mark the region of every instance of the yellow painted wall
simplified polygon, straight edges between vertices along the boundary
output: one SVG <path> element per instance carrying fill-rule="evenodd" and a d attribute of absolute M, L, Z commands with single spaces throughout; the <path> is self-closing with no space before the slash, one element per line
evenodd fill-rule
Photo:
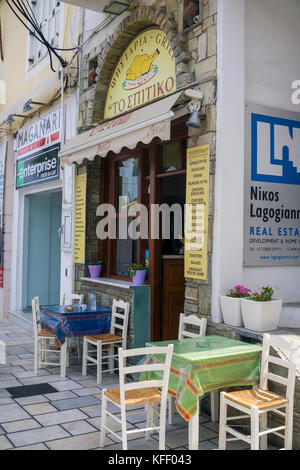
<path fill-rule="evenodd" d="M 58 73 L 60 66 L 59 61 L 55 58 L 53 63 L 56 74 L 50 68 L 50 62 L 48 56 L 46 62 L 42 59 L 33 66 L 29 67 L 28 61 L 29 33 L 12 12 L 4 0 L 0 0 L 0 15 L 2 30 L 2 40 L 4 57 L 4 61 L 0 60 L 0 80 L 4 81 L 6 85 L 6 105 L 0 105 L 0 116 L 6 109 L 9 113 L 11 107 L 17 103 L 19 108 L 13 111 L 22 114 L 22 109 L 26 99 L 22 101 L 22 97 L 32 94 L 31 98 L 36 101 L 49 102 L 52 98 L 55 91 L 60 89 L 60 85 Z M 63 48 L 70 48 L 78 45 L 78 37 L 80 32 L 81 16 L 81 8 L 61 2 L 64 19 Z M 71 52 L 59 52 L 68 62 L 71 58 L 75 51 Z M 41 96 L 34 93 L 38 91 L 41 85 L 46 85 L 47 90 Z M 0 119 L 0 126 L 4 120 Z"/>

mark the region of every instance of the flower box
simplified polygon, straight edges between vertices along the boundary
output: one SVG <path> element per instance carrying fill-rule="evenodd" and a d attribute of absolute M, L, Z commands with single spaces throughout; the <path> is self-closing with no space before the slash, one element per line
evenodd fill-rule
<path fill-rule="evenodd" d="M 241 307 L 241 298 L 237 298 L 231 297 L 224 295 L 220 295 L 220 302 L 223 319 L 224 323 L 231 326 L 243 326 L 243 321 Z"/>
<path fill-rule="evenodd" d="M 247 329 L 254 331 L 262 332 L 269 331 L 275 331 L 278 327 L 282 305 L 282 299 L 277 300 L 263 301 L 259 302 L 248 299 L 243 298 L 241 299 L 242 315 L 244 324 Z"/>

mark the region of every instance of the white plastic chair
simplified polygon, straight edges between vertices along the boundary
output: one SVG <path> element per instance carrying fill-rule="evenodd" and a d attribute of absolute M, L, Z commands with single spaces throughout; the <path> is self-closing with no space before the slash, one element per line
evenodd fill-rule
<path fill-rule="evenodd" d="M 289 341 L 284 337 L 275 335 L 264 334 L 261 366 L 261 372 L 259 388 L 228 393 L 221 392 L 219 435 L 219 450 L 226 450 L 226 441 L 235 440 L 243 440 L 251 445 L 251 450 L 267 450 L 267 436 L 272 433 L 280 437 L 284 440 L 284 450 L 292 450 L 293 416 L 293 403 L 296 372 L 296 367 L 299 362 L 299 345 Z M 229 420 L 250 418 L 251 435 L 247 436 L 231 426 L 227 424 Z M 269 429 L 267 427 L 267 412 L 274 412 L 279 418 L 284 418 L 284 425 Z M 278 383 L 282 386 L 286 387 L 286 392 L 284 396 L 279 395 L 268 390 L 268 382 Z M 227 406 L 237 409 L 244 415 L 227 418 Z M 287 377 L 279 375 L 281 369 L 274 371 L 270 370 L 270 364 L 284 368 L 287 372 Z M 272 346 L 277 352 L 278 350 L 281 357 L 270 356 L 270 349 Z M 235 437 L 226 439 L 227 432 Z M 284 431 L 283 435 L 279 431 Z M 281 411 L 285 408 L 285 412 Z"/>
<path fill-rule="evenodd" d="M 180 314 L 179 326 L 178 339 L 201 337 L 205 336 L 206 334 L 207 321 L 206 318 L 200 318 L 195 315 L 188 315 L 188 316 L 183 313 Z M 211 418 L 212 422 L 217 422 L 219 413 L 218 410 L 218 391 L 214 391 L 210 393 L 211 401 Z M 172 425 L 174 424 L 175 403 L 175 398 L 170 396 L 169 409 L 169 424 Z M 195 332 L 185 328 L 190 326 L 195 327 L 192 329 L 199 331 Z"/>
<path fill-rule="evenodd" d="M 41 328 L 40 315 L 40 306 L 38 297 L 34 297 L 32 300 L 33 328 L 34 334 L 34 374 L 37 375 L 38 373 L 38 369 L 45 365 L 60 365 L 61 372 L 61 376 L 65 376 L 65 373 L 67 361 L 67 348 L 65 345 L 57 348 L 55 344 L 55 335 L 47 330 Z M 48 362 L 48 353 L 59 354 L 59 362 Z M 55 347 L 51 347 L 51 342 L 52 344 Z"/>
<path fill-rule="evenodd" d="M 119 376 L 120 388 L 108 390 L 104 389 L 102 393 L 102 413 L 100 447 L 105 447 L 105 442 L 106 434 L 110 432 L 113 436 L 122 441 L 123 450 L 127 450 L 127 435 L 131 435 L 134 433 L 146 432 L 146 439 L 149 439 L 151 432 L 159 431 L 159 450 L 165 450 L 165 438 L 166 416 L 167 396 L 171 361 L 173 350 L 173 344 L 166 347 L 152 347 L 129 350 L 125 351 L 121 348 L 119 350 Z M 147 418 L 147 427 L 142 429 L 127 430 L 126 425 L 126 406 L 145 405 Z M 154 354 L 165 355 L 165 363 L 148 363 L 127 367 L 123 365 L 127 358 L 137 356 L 153 355 Z M 131 374 L 138 374 L 151 371 L 162 372 L 162 379 L 156 380 L 145 380 L 134 382 L 125 383 L 126 375 Z M 108 427 L 108 416 L 121 426 L 121 436 Z M 119 408 L 121 413 L 121 419 L 117 418 L 116 415 L 107 411 L 107 405 L 109 401 Z M 160 410 L 157 409 L 160 403 Z"/>
<path fill-rule="evenodd" d="M 61 296 L 60 301 L 60 305 L 71 305 L 75 302 L 73 301 L 78 301 L 78 304 L 81 305 L 83 304 L 84 296 L 84 294 L 74 294 L 76 293 L 68 294 L 62 293 Z M 80 359 L 81 355 L 81 345 L 80 338 L 76 338 L 76 343 L 78 359 Z M 68 350 L 69 350 L 72 340 L 72 338 L 67 338 L 68 344 Z"/>
<path fill-rule="evenodd" d="M 115 347 L 126 349 L 127 341 L 128 322 L 129 318 L 130 304 L 121 300 L 118 301 L 114 299 L 113 301 L 110 333 L 90 336 L 85 336 L 83 342 L 82 376 L 87 374 L 87 366 L 95 364 L 97 365 L 97 384 L 102 384 L 102 372 L 113 372 L 119 368 L 114 366 L 114 361 L 118 359 L 118 355 L 115 351 Z M 107 355 L 103 357 L 103 348 L 107 349 Z M 108 369 L 103 370 L 103 364 L 108 364 Z M 92 349 L 88 349 L 88 344 L 92 345 Z"/>

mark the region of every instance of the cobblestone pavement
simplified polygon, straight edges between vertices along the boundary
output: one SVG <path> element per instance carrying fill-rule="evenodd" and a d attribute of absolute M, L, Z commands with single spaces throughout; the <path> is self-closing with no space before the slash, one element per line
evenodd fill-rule
<path fill-rule="evenodd" d="M 38 377 L 33 374 L 33 341 L 30 332 L 18 325 L 8 320 L 0 320 L 0 340 L 4 340 L 6 344 L 6 365 L 0 365 L 0 450 L 16 449 L 59 450 L 80 450 L 99 449 L 101 413 L 101 396 L 102 388 L 111 388 L 118 387 L 118 376 L 105 374 L 103 384 L 97 386 L 95 377 L 91 372 L 84 378 L 81 373 L 81 364 L 74 353 L 71 357 L 66 378 L 61 378 L 57 366 L 39 370 Z M 188 428 L 186 422 L 176 413 L 173 426 L 167 425 L 166 434 L 166 449 L 188 450 Z M 218 424 L 210 422 L 209 416 L 200 415 L 199 449 L 204 450 L 218 449 Z M 58 391 L 54 393 L 14 399 L 6 389 L 12 387 L 42 383 L 52 385 Z M 144 433 L 138 433 L 131 437 L 128 446 L 129 450 L 158 450 L 158 435 L 154 435 L 148 442 L 144 438 Z M 144 408 L 138 407 L 127 413 L 128 428 L 140 428 L 145 427 L 145 419 Z M 121 450 L 121 443 L 110 433 L 105 450 Z M 229 443 L 229 448 L 242 449 L 248 448 L 247 444 L 241 443 Z M 111 406 L 111 413 L 119 412 L 116 407 Z M 119 431 L 114 424 L 115 433 Z"/>

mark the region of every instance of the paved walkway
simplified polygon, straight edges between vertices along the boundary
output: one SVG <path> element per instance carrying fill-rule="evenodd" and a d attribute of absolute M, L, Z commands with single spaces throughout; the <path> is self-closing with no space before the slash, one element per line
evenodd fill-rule
<path fill-rule="evenodd" d="M 101 413 L 101 389 L 118 387 L 118 380 L 117 375 L 104 375 L 104 382 L 101 386 L 97 386 L 95 376 L 90 373 L 84 378 L 81 373 L 81 365 L 75 354 L 71 358 L 66 379 L 60 377 L 58 368 L 41 369 L 36 377 L 33 372 L 33 340 L 29 332 L 11 321 L 0 320 L 0 340 L 5 340 L 7 347 L 6 365 L 0 365 L 0 450 L 12 449 L 63 450 L 80 450 L 99 449 Z M 188 438 L 187 423 L 176 413 L 174 426 L 167 425 L 166 438 L 167 449 L 187 450 Z M 210 422 L 209 417 L 201 415 L 199 432 L 200 438 L 199 449 L 204 450 L 216 449 L 218 445 L 218 425 Z M 46 383 L 54 387 L 58 392 L 49 394 L 13 399 L 6 389 L 12 387 L 37 384 Z M 158 435 L 154 435 L 148 442 L 144 438 L 144 433 L 134 434 L 128 445 L 129 450 L 158 450 Z M 127 414 L 128 428 L 140 428 L 145 427 L 145 416 L 143 408 L 136 408 Z M 109 435 L 105 449 L 112 451 L 122 449 L 121 445 L 114 436 Z M 230 448 L 243 449 L 248 448 L 246 443 L 230 443 Z M 118 409 L 112 406 L 111 410 L 114 414 Z M 115 428 L 116 433 L 120 430 Z"/>

